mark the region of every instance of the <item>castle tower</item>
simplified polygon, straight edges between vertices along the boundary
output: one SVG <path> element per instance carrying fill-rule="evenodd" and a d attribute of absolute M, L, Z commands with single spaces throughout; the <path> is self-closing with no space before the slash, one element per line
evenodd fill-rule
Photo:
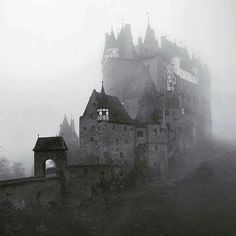
<path fill-rule="evenodd" d="M 129 59 L 133 59 L 137 56 L 136 54 L 131 31 L 131 25 L 129 24 L 125 24 L 124 27 L 122 23 L 122 26 L 117 38 L 117 41 L 119 49 L 119 54 L 121 58 Z"/>
<path fill-rule="evenodd" d="M 106 33 L 105 38 L 105 44 L 103 56 L 103 60 L 106 61 L 110 59 L 111 58 L 119 58 L 120 54 L 117 41 L 115 37 L 115 35 L 112 27 L 110 34 Z"/>
<path fill-rule="evenodd" d="M 73 119 L 70 120 L 70 125 L 67 119 L 66 114 L 61 125 L 60 126 L 59 136 L 61 136 L 63 137 L 68 148 L 68 164 L 77 164 L 79 161 L 79 139 L 77 134 L 75 130 L 75 124 Z"/>
<path fill-rule="evenodd" d="M 156 41 L 154 30 L 151 28 L 149 20 L 148 19 L 148 23 L 145 36 L 144 41 L 142 45 L 142 48 L 140 56 L 145 58 L 147 57 L 156 56 L 158 53 L 160 49 L 159 46 L 157 39 Z"/>

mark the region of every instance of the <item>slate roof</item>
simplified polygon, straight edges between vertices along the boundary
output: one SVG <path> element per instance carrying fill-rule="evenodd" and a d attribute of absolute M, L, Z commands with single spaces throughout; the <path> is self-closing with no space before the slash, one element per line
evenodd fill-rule
<path fill-rule="evenodd" d="M 136 120 L 131 119 L 131 118 L 122 105 L 120 101 L 117 97 L 105 94 L 105 92 L 100 92 L 100 93 L 95 90 L 94 90 L 92 95 L 84 112 L 83 116 L 89 115 L 88 116 L 96 114 L 96 110 L 100 108 L 108 108 L 109 110 L 109 122 L 124 123 L 130 124 L 134 124 Z M 95 110 L 90 107 L 93 107 L 93 103 L 92 99 L 93 95 L 94 95 L 96 102 L 96 108 Z"/>
<path fill-rule="evenodd" d="M 49 151 L 64 150 L 68 150 L 68 149 L 64 140 L 63 137 L 57 136 L 59 137 L 40 137 L 38 138 L 34 148 L 33 147 L 33 151 Z"/>

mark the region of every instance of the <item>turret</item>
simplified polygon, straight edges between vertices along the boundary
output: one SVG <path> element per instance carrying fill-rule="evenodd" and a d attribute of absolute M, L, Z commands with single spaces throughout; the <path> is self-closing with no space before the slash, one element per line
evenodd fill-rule
<path fill-rule="evenodd" d="M 110 58 L 119 58 L 119 51 L 117 41 L 115 37 L 115 35 L 112 27 L 110 34 L 106 33 L 105 36 L 105 44 L 103 58 L 105 61 L 109 59 Z"/>
<path fill-rule="evenodd" d="M 142 51 L 141 56 L 146 57 L 154 56 L 158 53 L 159 49 L 159 45 L 157 40 L 155 38 L 155 34 L 153 29 L 151 28 L 149 20 L 148 19 L 148 23 L 144 40 L 142 47 Z"/>
<path fill-rule="evenodd" d="M 73 132 L 75 132 L 75 126 L 74 119 L 71 119 L 70 122 L 70 127 Z"/>
<path fill-rule="evenodd" d="M 75 130 L 75 126 L 74 119 L 71 119 L 70 121 L 70 125 L 67 118 L 65 114 L 62 124 L 60 126 L 59 136 L 61 136 L 63 137 L 68 148 L 68 163 L 71 164 L 77 164 L 79 160 L 79 155 L 78 157 L 79 149 L 79 139 Z"/>
<path fill-rule="evenodd" d="M 136 56 L 135 50 L 134 48 L 132 35 L 131 30 L 131 25 L 129 24 L 122 25 L 122 26 L 117 38 L 118 48 L 119 46 L 120 57 L 131 59 L 135 58 Z"/>

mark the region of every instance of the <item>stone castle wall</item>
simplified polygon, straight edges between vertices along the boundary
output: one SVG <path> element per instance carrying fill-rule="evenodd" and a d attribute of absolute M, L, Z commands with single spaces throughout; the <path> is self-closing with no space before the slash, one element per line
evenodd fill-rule
<path fill-rule="evenodd" d="M 6 202 L 10 202 L 13 207 L 19 209 L 25 208 L 37 204 L 44 206 L 49 206 L 53 203 L 60 203 L 62 199 L 62 194 L 63 192 L 60 177 L 42 178 L 37 178 L 31 177 L 29 178 L 20 179 L 1 181 L 0 184 L 0 203 Z"/>
<path fill-rule="evenodd" d="M 95 119 L 90 118 L 86 117 L 80 117 L 80 155 L 81 159 L 90 158 L 101 158 L 106 162 L 110 160 L 117 161 L 121 163 L 125 163 L 127 161 L 133 161 L 135 144 L 135 131 L 133 125 L 122 124 L 109 122 L 99 122 Z"/>

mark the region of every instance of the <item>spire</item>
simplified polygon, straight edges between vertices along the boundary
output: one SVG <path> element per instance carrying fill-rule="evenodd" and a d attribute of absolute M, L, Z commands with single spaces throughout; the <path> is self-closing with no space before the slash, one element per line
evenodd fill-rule
<path fill-rule="evenodd" d="M 65 126 L 63 127 L 68 126 L 69 126 L 69 123 L 67 119 L 66 114 L 64 116 L 64 121 L 63 119 L 62 126 Z"/>
<path fill-rule="evenodd" d="M 102 83 L 101 93 L 105 95 L 105 89 L 104 91 L 103 80 Z"/>
<path fill-rule="evenodd" d="M 60 126 L 59 136 L 63 136 L 61 135 L 65 133 L 69 130 L 67 129 L 70 129 L 70 126 L 66 116 L 66 115 L 65 113 L 64 118 L 62 124 Z"/>
<path fill-rule="evenodd" d="M 73 132 L 74 130 L 75 132 L 75 126 L 74 119 L 71 119 L 70 122 L 70 126 Z"/>
<path fill-rule="evenodd" d="M 145 36 L 144 43 L 146 43 L 150 42 L 155 41 L 155 34 L 153 29 L 151 28 L 150 23 L 149 16 L 148 18 L 148 23 Z"/>

